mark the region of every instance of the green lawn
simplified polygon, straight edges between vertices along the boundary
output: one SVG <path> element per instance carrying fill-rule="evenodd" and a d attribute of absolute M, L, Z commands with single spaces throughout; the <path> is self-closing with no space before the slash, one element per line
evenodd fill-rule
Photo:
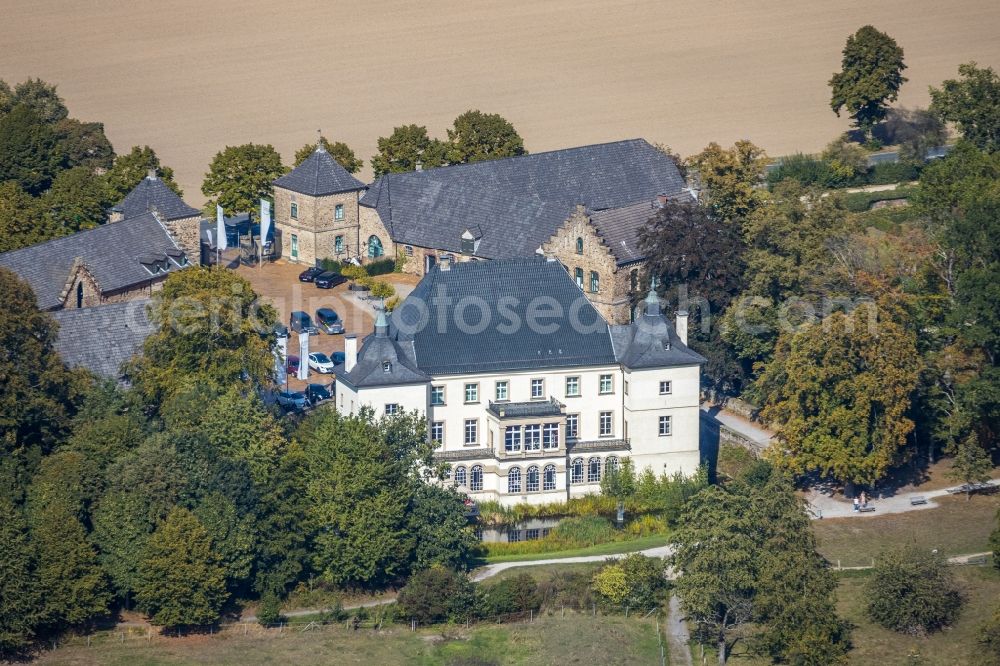
<path fill-rule="evenodd" d="M 406 627 L 393 627 L 377 633 L 372 630 L 350 631 L 342 627 L 330 627 L 316 632 L 256 632 L 244 637 L 240 632 L 175 639 L 130 640 L 123 644 L 111 641 L 92 646 L 76 645 L 43 654 L 39 664 L 116 665 L 216 664 L 237 666 L 263 664 L 357 664 L 443 666 L 537 664 L 541 665 L 586 664 L 640 665 L 658 663 L 659 648 L 652 620 L 614 616 L 569 615 L 544 615 L 531 624 L 486 625 L 467 630 L 461 627 L 448 627 L 410 632 Z"/>
<path fill-rule="evenodd" d="M 1000 494 L 987 495 L 974 495 L 968 502 L 964 496 L 935 498 L 940 505 L 936 508 L 870 518 L 856 517 L 813 521 L 819 551 L 836 566 L 839 559 L 841 566 L 868 566 L 882 549 L 915 543 L 928 549 L 937 549 L 946 556 L 988 551 L 987 540 L 997 521 L 995 517 L 1000 506 Z"/>
<path fill-rule="evenodd" d="M 486 563 L 516 562 L 560 558 L 596 555 L 606 555 L 626 553 L 666 545 L 667 535 L 653 535 L 624 541 L 617 541 L 581 548 L 546 552 L 491 556 L 484 559 Z"/>

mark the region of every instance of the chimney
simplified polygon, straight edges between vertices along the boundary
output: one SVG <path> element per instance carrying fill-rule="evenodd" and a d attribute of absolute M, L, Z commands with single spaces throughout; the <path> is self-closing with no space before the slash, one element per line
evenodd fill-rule
<path fill-rule="evenodd" d="M 147 170 L 147 174 L 146 178 L 149 180 L 156 180 L 157 178 L 156 170 L 152 168 L 151 168 Z"/>
<path fill-rule="evenodd" d="M 668 195 L 661 193 L 656 196 L 655 205 L 659 208 L 664 208 L 668 201 Z"/>
<path fill-rule="evenodd" d="M 681 342 L 686 345 L 688 341 L 688 312 L 685 310 L 678 310 L 676 314 L 676 332 Z"/>
<path fill-rule="evenodd" d="M 351 372 L 357 363 L 357 336 L 352 334 L 345 336 L 345 362 L 344 366 L 346 372 Z"/>

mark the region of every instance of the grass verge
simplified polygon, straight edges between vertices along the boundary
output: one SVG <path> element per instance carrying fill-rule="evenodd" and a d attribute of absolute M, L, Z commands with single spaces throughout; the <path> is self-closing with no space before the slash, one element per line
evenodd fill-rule
<path fill-rule="evenodd" d="M 606 555 L 626 553 L 665 545 L 667 540 L 667 534 L 647 536 L 629 540 L 612 542 L 574 549 L 545 552 L 490 556 L 485 558 L 484 563 L 518 562 L 597 555 Z"/>

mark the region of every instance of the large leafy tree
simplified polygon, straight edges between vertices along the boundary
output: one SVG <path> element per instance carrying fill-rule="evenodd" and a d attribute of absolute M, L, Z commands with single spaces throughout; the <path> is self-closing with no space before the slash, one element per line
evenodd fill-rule
<path fill-rule="evenodd" d="M 949 625 L 956 619 L 963 601 L 961 591 L 946 561 L 939 554 L 913 546 L 898 550 L 885 552 L 878 557 L 866 587 L 867 611 L 871 618 L 886 628 L 905 633 L 920 635 L 940 630 Z"/>
<path fill-rule="evenodd" d="M 13 658 L 23 656 L 33 642 L 36 632 L 44 619 L 42 592 L 38 582 L 35 559 L 36 551 L 29 537 L 26 522 L 22 512 L 4 493 L 0 493 L 0 551 L 3 555 L 0 559 L 0 658 Z"/>
<path fill-rule="evenodd" d="M 15 181 L 0 183 L 0 253 L 29 246 L 61 235 L 66 231 L 57 225 L 44 213 L 44 209 L 39 199 L 29 196 Z"/>
<path fill-rule="evenodd" d="M 138 185 L 151 169 L 160 180 L 178 195 L 183 194 L 175 182 L 173 170 L 169 167 L 162 165 L 154 150 L 148 146 L 134 146 L 129 153 L 116 156 L 111 167 L 104 176 L 108 200 L 114 203 L 118 203 Z"/>
<path fill-rule="evenodd" d="M 819 472 L 845 482 L 872 484 L 884 477 L 889 468 L 906 458 L 905 444 L 914 425 L 908 414 L 921 367 L 913 334 L 886 317 L 871 321 L 867 316 L 871 305 L 860 307 L 851 314 L 836 312 L 821 321 L 781 334 L 773 357 L 757 380 L 755 389 L 763 401 L 762 417 L 777 426 L 777 445 L 770 450 L 772 460 L 795 473 Z"/>
<path fill-rule="evenodd" d="M 266 334 L 272 330 L 276 315 L 272 306 L 260 304 L 250 284 L 234 272 L 222 269 L 193 268 L 171 274 L 154 297 L 150 315 L 159 328 L 145 340 L 143 355 L 133 361 L 130 373 L 136 386 L 153 405 L 159 405 L 181 390 L 201 382 L 216 392 L 240 383 L 246 378 L 253 385 L 269 384 L 273 361 Z"/>
<path fill-rule="evenodd" d="M 211 198 L 213 204 L 221 205 L 226 215 L 255 211 L 259 205 L 260 199 L 272 196 L 272 182 L 286 172 L 286 168 L 282 165 L 280 154 L 270 145 L 261 145 L 249 143 L 237 146 L 228 146 L 222 151 L 216 154 L 205 177 L 202 187 L 203 194 Z"/>
<path fill-rule="evenodd" d="M 1000 76 L 991 67 L 979 68 L 975 62 L 959 65 L 959 79 L 950 79 L 943 82 L 940 88 L 930 88 L 931 110 L 945 120 L 956 123 L 964 138 L 982 150 L 993 152 L 1000 150 Z"/>
<path fill-rule="evenodd" d="M 462 571 L 469 567 L 478 547 L 478 542 L 473 533 L 465 514 L 467 510 L 461 497 L 452 489 L 447 489 L 431 484 L 420 484 L 415 489 L 409 511 L 410 531 L 416 536 L 413 564 L 414 569 L 421 569 L 437 564 Z"/>
<path fill-rule="evenodd" d="M 478 110 L 469 110 L 457 117 L 447 133 L 450 144 L 448 155 L 451 163 L 470 163 L 494 159 L 517 156 L 526 154 L 523 140 L 510 122 L 498 114 L 484 113 Z"/>
<path fill-rule="evenodd" d="M 427 441 L 424 420 L 413 413 L 377 421 L 369 409 L 356 416 L 345 416 L 333 410 L 317 410 L 298 430 L 297 439 L 303 443 L 308 467 L 307 493 L 312 503 L 312 515 L 318 529 L 315 552 L 315 566 L 327 580 L 338 585 L 380 586 L 402 579 L 409 571 L 416 539 L 408 513 L 420 481 L 416 471 L 421 464 L 430 466 L 431 447 Z"/>
<path fill-rule="evenodd" d="M 41 199 L 42 204 L 53 224 L 58 226 L 65 234 L 98 226 L 106 221 L 106 211 L 110 204 L 103 179 L 95 174 L 91 168 L 84 166 L 78 166 L 59 173 Z"/>
<path fill-rule="evenodd" d="M 11 112 L 0 118 L 0 182 L 11 180 L 15 182 L 28 193 L 36 195 L 47 189 L 61 166 L 64 157 L 59 150 L 58 136 L 53 128 L 42 120 L 31 107 L 19 103 Z"/>
<path fill-rule="evenodd" d="M 148 542 L 138 569 L 137 600 L 139 605 L 149 616 L 152 624 L 168 627 L 211 624 L 218 620 L 221 607 L 228 597 L 225 568 L 214 549 L 210 534 L 196 516 L 187 509 L 175 508 L 157 529 Z"/>
<path fill-rule="evenodd" d="M 767 159 L 765 152 L 748 140 L 740 140 L 730 149 L 724 149 L 713 141 L 700 153 L 687 159 L 688 167 L 696 170 L 709 207 L 717 218 L 729 222 L 734 222 L 746 217 L 762 204 L 765 199 L 765 192 L 758 187 L 762 181 Z"/>
<path fill-rule="evenodd" d="M 12 106 L 22 104 L 31 108 L 32 110 L 43 123 L 54 124 L 67 118 L 68 110 L 62 98 L 58 95 L 56 86 L 37 78 L 35 79 L 28 79 L 16 85 L 13 90 Z"/>
<path fill-rule="evenodd" d="M 448 148 L 447 144 L 429 137 L 426 127 L 412 124 L 395 127 L 391 136 L 378 138 L 378 153 L 370 161 L 376 178 L 384 174 L 411 171 L 417 168 L 419 162 L 424 169 L 448 164 L 447 154 Z"/>
<path fill-rule="evenodd" d="M 866 135 L 870 135 L 872 128 L 886 116 L 888 102 L 896 101 L 900 87 L 907 79 L 901 74 L 906 68 L 903 59 L 903 50 L 890 36 L 867 24 L 849 37 L 843 50 L 842 71 L 834 74 L 829 83 L 832 93 L 830 105 L 833 111 L 839 116 L 841 110 L 846 109 L 856 124 Z"/>
<path fill-rule="evenodd" d="M 67 118 L 58 122 L 54 127 L 59 141 L 60 152 L 64 155 L 66 166 L 70 168 L 78 166 L 83 166 L 93 170 L 111 168 L 115 156 L 112 145 L 105 135 L 103 123 L 95 122 L 84 122 L 71 118 Z"/>
<path fill-rule="evenodd" d="M 338 141 L 331 142 L 325 136 L 321 136 L 319 141 L 326 151 L 342 166 L 351 174 L 357 173 L 363 167 L 363 160 L 357 158 L 353 150 L 345 143 Z M 310 156 L 316 149 L 316 144 L 306 144 L 296 151 L 293 166 L 298 166 Z"/>

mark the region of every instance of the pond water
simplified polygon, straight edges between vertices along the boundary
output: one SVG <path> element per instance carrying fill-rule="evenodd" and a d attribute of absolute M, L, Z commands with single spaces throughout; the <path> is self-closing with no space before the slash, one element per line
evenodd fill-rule
<path fill-rule="evenodd" d="M 511 525 L 494 526 L 477 528 L 476 532 L 481 541 L 492 543 L 511 543 L 541 539 L 548 535 L 551 529 L 561 522 L 562 518 L 538 518 Z"/>

